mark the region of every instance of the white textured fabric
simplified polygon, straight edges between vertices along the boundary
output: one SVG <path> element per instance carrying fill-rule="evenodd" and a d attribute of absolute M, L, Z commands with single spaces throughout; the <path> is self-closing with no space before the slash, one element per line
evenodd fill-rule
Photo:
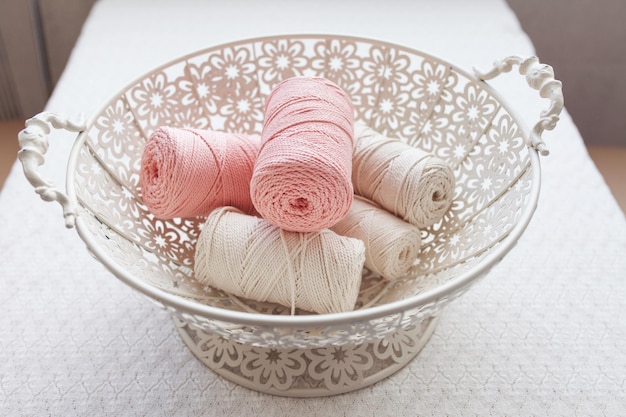
<path fill-rule="evenodd" d="M 539 206 L 530 225 L 514 249 L 478 284 L 446 309 L 429 343 L 414 361 L 393 376 L 364 390 L 331 398 L 289 399 L 257 393 L 228 382 L 205 368 L 183 344 L 167 314 L 120 282 L 89 256 L 75 232 L 65 230 L 59 205 L 39 201 L 16 164 L 0 196 L 0 414 L 4 416 L 78 415 L 231 416 L 466 416 L 473 415 L 626 416 L 626 257 L 626 221 L 588 155 L 572 119 L 565 113 L 555 131 L 544 135 L 552 155 L 542 158 L 543 180 Z M 535 51 L 504 0 L 463 1 L 321 2 L 264 1 L 260 2 L 148 1 L 102 0 L 95 5 L 58 87 L 46 109 L 73 115 L 83 112 L 89 116 L 132 79 L 167 61 L 202 48 L 244 38 L 285 33 L 339 33 L 385 40 L 426 51 L 466 68 L 489 68 L 494 60 L 516 54 L 527 56 Z M 514 74 L 493 82 L 527 120 L 534 122 L 545 103 Z M 73 135 L 53 133 L 44 171 L 61 183 Z"/>

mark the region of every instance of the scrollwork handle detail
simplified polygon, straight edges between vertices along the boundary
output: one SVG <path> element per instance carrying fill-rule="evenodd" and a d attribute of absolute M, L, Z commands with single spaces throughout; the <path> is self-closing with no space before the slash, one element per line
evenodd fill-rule
<path fill-rule="evenodd" d="M 56 201 L 62 206 L 66 228 L 74 227 L 76 212 L 74 204 L 66 194 L 55 187 L 53 183 L 40 175 L 38 167 L 44 164 L 45 160 L 44 156 L 49 147 L 48 136 L 54 128 L 67 130 L 73 132 L 82 132 L 87 128 L 83 116 L 76 122 L 72 122 L 65 116 L 49 112 L 42 112 L 25 122 L 25 129 L 19 132 L 18 137 L 19 145 L 18 158 L 22 165 L 25 177 L 44 201 Z"/>
<path fill-rule="evenodd" d="M 550 104 L 548 108 L 541 112 L 539 121 L 534 126 L 531 132 L 530 143 L 541 155 L 545 156 L 549 154 L 541 135 L 546 130 L 553 130 L 559 120 L 559 116 L 564 106 L 564 100 L 562 90 L 562 83 L 554 78 L 554 72 L 552 67 L 548 65 L 540 63 L 537 57 L 533 56 L 525 59 L 517 56 L 511 56 L 495 62 L 493 68 L 487 72 L 480 72 L 474 68 L 474 75 L 482 81 L 492 79 L 500 74 L 511 71 L 515 65 L 519 65 L 519 73 L 525 76 L 527 82 L 530 87 L 539 91 L 540 97 L 550 99 Z"/>

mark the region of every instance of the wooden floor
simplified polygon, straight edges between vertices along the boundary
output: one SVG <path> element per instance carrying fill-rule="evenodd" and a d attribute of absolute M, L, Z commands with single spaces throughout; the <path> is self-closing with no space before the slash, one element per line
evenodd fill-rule
<path fill-rule="evenodd" d="M 595 162 L 624 212 L 626 213 L 626 147 L 613 147 L 591 146 L 587 148 L 591 157 Z M 24 121 L 0 121 L 0 187 L 2 187 L 11 167 L 15 161 L 18 148 L 17 135 L 20 130 L 24 128 Z"/>

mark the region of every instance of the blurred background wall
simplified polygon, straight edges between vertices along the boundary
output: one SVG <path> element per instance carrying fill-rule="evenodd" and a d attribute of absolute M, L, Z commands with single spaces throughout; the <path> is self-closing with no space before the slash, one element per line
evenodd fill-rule
<path fill-rule="evenodd" d="M 566 107 L 588 145 L 618 145 L 626 148 L 626 0 L 507 0 L 517 15 L 523 28 L 532 40 L 541 61 L 548 63 L 554 67 L 557 79 L 562 80 Z"/>
<path fill-rule="evenodd" d="M 626 0 L 507 0 L 535 45 L 540 60 L 554 67 L 557 79 L 563 81 L 566 106 L 587 144 L 626 146 L 626 23 Z M 0 120 L 24 119 L 42 110 L 63 69 L 83 23 L 95 0 L 0 0 Z"/>
<path fill-rule="evenodd" d="M 0 120 L 21 119 L 27 118 L 42 110 L 62 72 L 83 24 L 95 0 L 0 0 Z"/>

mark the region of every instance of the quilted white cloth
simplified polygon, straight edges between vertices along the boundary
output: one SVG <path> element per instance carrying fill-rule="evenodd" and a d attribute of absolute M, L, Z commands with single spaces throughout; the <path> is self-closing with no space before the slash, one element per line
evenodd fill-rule
<path fill-rule="evenodd" d="M 514 249 L 484 279 L 446 309 L 429 343 L 407 367 L 385 380 L 363 390 L 330 398 L 292 399 L 260 394 L 225 380 L 204 367 L 182 343 L 168 314 L 125 286 L 89 255 L 76 233 L 65 229 L 59 205 L 41 202 L 16 165 L 0 195 L 0 416 L 78 415 L 223 416 L 531 416 L 625 416 L 626 407 L 626 220 L 584 148 L 582 138 L 566 111 L 555 131 L 544 134 L 552 155 L 542 158 L 543 180 L 539 206 L 530 225 Z M 431 53 L 464 68 L 490 69 L 493 61 L 511 55 L 531 56 L 535 50 L 504 0 L 450 1 L 325 1 L 293 2 L 285 0 L 204 2 L 196 1 L 100 0 L 93 9 L 62 78 L 46 109 L 71 115 L 92 114 L 127 83 L 162 63 L 199 49 L 244 38 L 289 33 L 336 33 L 384 40 Z M 517 75 L 507 75 L 493 83 L 531 124 L 546 104 Z M 44 172 L 58 183 L 63 183 L 72 134 L 53 133 Z"/>

